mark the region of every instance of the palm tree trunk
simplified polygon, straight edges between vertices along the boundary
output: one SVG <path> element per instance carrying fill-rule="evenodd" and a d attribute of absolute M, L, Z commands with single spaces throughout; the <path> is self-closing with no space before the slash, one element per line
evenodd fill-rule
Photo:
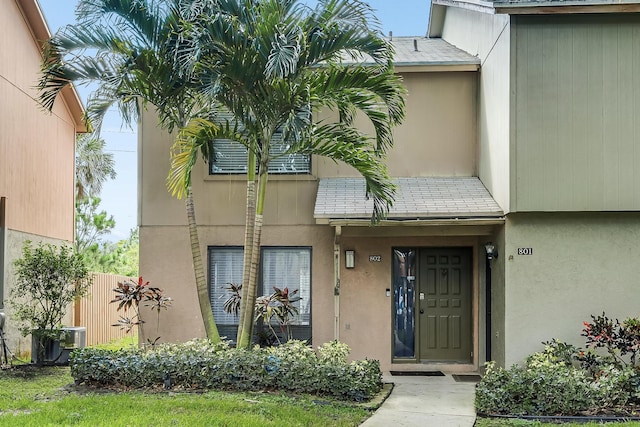
<path fill-rule="evenodd" d="M 262 240 L 262 230 L 264 206 L 264 201 L 267 188 L 267 181 L 269 174 L 265 172 L 258 177 L 258 193 L 256 196 L 256 216 L 253 231 L 253 248 L 251 251 L 251 262 L 249 268 L 249 284 L 247 292 L 248 306 L 253 308 L 256 304 L 256 299 L 258 295 L 258 273 L 260 270 L 260 243 Z M 253 328 L 254 322 L 252 321 L 247 325 L 245 323 L 245 332 L 248 325 L 249 328 L 248 333 L 249 340 L 253 335 Z"/>
<path fill-rule="evenodd" d="M 248 311 L 254 307 L 257 295 L 257 284 L 260 256 L 261 232 L 262 232 L 263 220 L 264 203 L 268 178 L 267 165 L 261 164 L 258 181 L 258 191 L 255 198 L 256 202 L 255 216 L 253 228 L 253 234 L 251 254 L 249 269 L 249 278 L 247 283 L 245 293 L 245 286 L 243 286 L 243 300 L 246 296 L 245 314 L 242 334 L 238 341 L 238 347 L 249 349 L 251 342 L 251 338 L 253 334 L 253 310 Z M 247 259 L 245 257 L 245 265 Z"/>
<path fill-rule="evenodd" d="M 205 274 L 201 253 L 197 228 L 193 197 L 190 187 L 186 199 L 186 207 L 190 240 L 194 271 L 199 304 L 200 309 L 207 337 L 212 342 L 217 343 L 221 341 L 217 327 L 214 319 L 209 296 L 209 291 Z"/>
<path fill-rule="evenodd" d="M 240 309 L 240 316 L 236 341 L 239 345 L 245 327 L 249 324 L 250 329 L 253 322 L 253 304 L 247 311 L 247 303 L 249 299 L 247 296 L 248 286 L 250 275 L 250 262 L 252 254 L 253 244 L 253 237 L 255 218 L 256 196 L 256 172 L 256 156 L 253 150 L 249 149 L 248 159 L 246 207 L 244 247 L 244 256 L 242 284 L 243 284 Z M 251 340 L 251 335 L 249 335 L 249 343 Z"/>

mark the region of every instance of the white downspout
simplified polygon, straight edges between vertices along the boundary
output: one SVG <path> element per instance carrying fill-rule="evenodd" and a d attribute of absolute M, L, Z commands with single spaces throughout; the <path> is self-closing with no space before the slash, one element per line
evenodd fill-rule
<path fill-rule="evenodd" d="M 340 331 L 340 254 L 341 250 L 340 246 L 341 226 L 335 226 L 334 247 L 334 340 L 339 341 Z"/>

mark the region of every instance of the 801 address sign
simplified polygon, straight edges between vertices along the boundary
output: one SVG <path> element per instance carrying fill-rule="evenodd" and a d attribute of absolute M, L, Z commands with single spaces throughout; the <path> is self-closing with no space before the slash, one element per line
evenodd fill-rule
<path fill-rule="evenodd" d="M 533 249 L 531 248 L 518 248 L 517 250 L 517 254 L 520 255 L 532 255 L 533 253 Z"/>

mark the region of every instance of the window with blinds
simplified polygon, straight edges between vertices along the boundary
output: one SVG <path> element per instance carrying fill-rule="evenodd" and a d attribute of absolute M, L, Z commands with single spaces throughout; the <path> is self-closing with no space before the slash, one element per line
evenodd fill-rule
<path fill-rule="evenodd" d="M 238 325 L 238 318 L 233 314 L 229 314 L 224 311 L 223 307 L 230 294 L 227 289 L 228 283 L 233 283 L 238 284 L 242 283 L 243 265 L 243 249 L 238 247 L 228 247 L 224 248 L 209 248 L 210 278 L 210 300 L 215 321 L 219 325 Z"/>
<path fill-rule="evenodd" d="M 212 142 L 211 158 L 209 164 L 209 172 L 211 175 L 218 174 L 245 174 L 247 171 L 248 152 L 246 147 L 235 141 L 227 139 L 217 139 Z M 289 144 L 285 143 L 280 132 L 276 132 L 273 137 L 270 150 L 271 160 L 269 163 L 268 172 L 272 174 L 305 174 L 310 173 L 310 156 L 299 154 L 284 154 L 290 148 Z M 224 110 L 219 110 L 216 114 L 216 121 L 220 123 L 227 122 L 232 125 L 234 121 L 231 113 Z"/>
<path fill-rule="evenodd" d="M 297 290 L 301 300 L 295 303 L 299 310 L 299 314 L 291 321 L 292 329 L 295 337 L 299 339 L 308 339 L 311 335 L 311 248 L 305 247 L 289 247 L 285 248 L 271 247 L 261 248 L 261 274 L 258 291 L 258 295 L 268 295 L 273 293 L 273 286 L 283 289 L 287 287 L 290 293 Z M 226 288 L 229 283 L 242 283 L 243 251 L 242 247 L 209 247 L 210 300 L 215 320 L 221 335 L 225 335 L 229 338 L 235 338 L 238 322 L 238 318 L 232 314 L 226 314 L 223 308 L 224 303 L 230 295 Z"/>
<path fill-rule="evenodd" d="M 310 325 L 311 304 L 310 303 L 311 296 L 310 291 L 310 248 L 262 248 L 261 282 L 263 295 L 267 295 L 273 293 L 273 288 L 278 287 L 279 289 L 288 288 L 290 296 L 296 289 L 301 300 L 293 304 L 299 309 L 299 314 L 289 322 L 293 325 Z"/>
<path fill-rule="evenodd" d="M 241 144 L 231 140 L 225 139 L 217 139 L 213 141 L 212 159 L 209 161 L 210 167 L 210 174 L 245 174 L 247 170 L 248 151 L 246 147 Z M 288 144 L 283 143 L 281 138 L 275 137 L 271 144 L 271 159 L 269 163 L 268 170 L 269 174 L 306 174 L 310 172 L 310 156 L 301 154 L 284 154 L 289 148 Z"/>

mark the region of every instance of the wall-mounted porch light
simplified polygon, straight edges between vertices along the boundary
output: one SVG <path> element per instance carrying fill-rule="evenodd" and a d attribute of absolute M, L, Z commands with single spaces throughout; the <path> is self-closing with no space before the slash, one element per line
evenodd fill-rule
<path fill-rule="evenodd" d="M 496 259 L 498 256 L 498 250 L 496 246 L 491 242 L 489 242 L 485 244 L 485 248 L 486 254 L 488 260 Z"/>
<path fill-rule="evenodd" d="M 349 269 L 351 269 L 355 267 L 355 251 L 353 250 L 345 250 L 345 267 Z"/>

